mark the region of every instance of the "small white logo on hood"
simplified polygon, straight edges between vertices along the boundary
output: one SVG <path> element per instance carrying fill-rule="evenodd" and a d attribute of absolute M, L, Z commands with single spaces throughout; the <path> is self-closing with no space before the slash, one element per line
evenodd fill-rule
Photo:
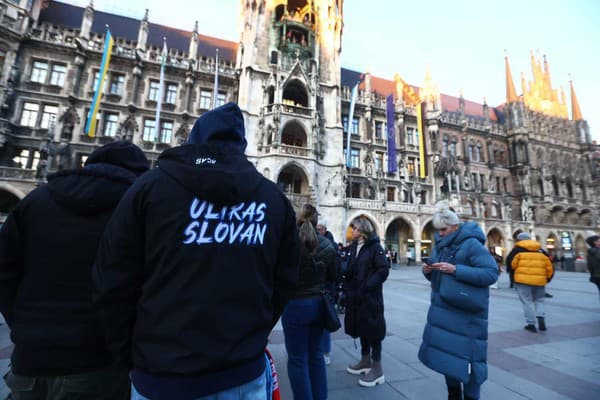
<path fill-rule="evenodd" d="M 205 165 L 207 164 L 212 165 L 216 164 L 216 159 L 209 157 L 200 157 L 202 158 L 197 158 L 195 162 L 196 165 Z"/>

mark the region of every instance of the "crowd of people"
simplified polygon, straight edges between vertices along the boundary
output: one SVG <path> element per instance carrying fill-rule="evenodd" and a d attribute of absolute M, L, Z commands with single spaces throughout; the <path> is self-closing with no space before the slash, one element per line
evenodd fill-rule
<path fill-rule="evenodd" d="M 130 142 L 116 141 L 93 151 L 82 168 L 57 172 L 17 204 L 0 231 L 0 311 L 11 330 L 14 347 L 6 380 L 13 400 L 62 399 L 241 399 L 252 400 L 277 398 L 273 364 L 265 349 L 272 329 L 281 318 L 287 355 L 287 372 L 294 399 L 328 399 L 327 366 L 331 361 L 331 336 L 326 327 L 328 298 L 344 311 L 344 333 L 360 341 L 360 359 L 345 368 L 347 373 L 358 376 L 357 384 L 368 388 L 385 383 L 381 351 L 386 333 L 383 287 L 397 253 L 383 248 L 373 225 L 364 216 L 352 219 L 350 244 L 337 243 L 314 205 L 306 204 L 296 214 L 288 199 L 274 183 L 262 176 L 245 156 L 246 141 L 243 116 L 236 104 L 230 103 L 202 115 L 194 124 L 186 144 L 163 151 L 152 170 L 143 152 Z M 476 223 L 462 221 L 446 202 L 439 202 L 432 218 L 435 235 L 431 256 L 423 260 L 422 271 L 431 286 L 430 305 L 417 358 L 425 365 L 445 377 L 449 400 L 479 399 L 481 386 L 487 378 L 487 344 L 489 289 L 498 279 L 500 258 L 485 247 L 486 236 Z M 546 331 L 545 287 L 555 274 L 551 262 L 539 243 L 523 231 L 505 262 L 523 309 L 527 332 Z M 591 281 L 600 287 L 600 236 L 590 236 L 588 260 Z"/>

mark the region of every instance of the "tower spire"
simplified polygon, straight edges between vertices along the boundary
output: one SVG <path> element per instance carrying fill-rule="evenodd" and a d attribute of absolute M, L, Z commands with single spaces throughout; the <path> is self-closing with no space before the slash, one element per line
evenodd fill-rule
<path fill-rule="evenodd" d="M 513 79 L 509 63 L 508 56 L 505 52 L 505 60 L 506 82 L 506 103 L 510 103 L 518 101 L 518 97 L 517 97 Z"/>
<path fill-rule="evenodd" d="M 576 121 L 581 120 L 583 120 L 582 114 L 574 88 L 572 79 L 570 82 L 571 101 L 572 115 L 572 120 Z"/>

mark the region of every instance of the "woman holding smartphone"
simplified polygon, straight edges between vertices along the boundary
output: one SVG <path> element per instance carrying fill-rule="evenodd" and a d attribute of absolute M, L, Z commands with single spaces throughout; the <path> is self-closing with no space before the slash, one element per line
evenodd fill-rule
<path fill-rule="evenodd" d="M 423 335 L 423 340 L 419 352 L 419 359 L 428 367 L 444 375 L 447 386 L 449 400 L 462 400 L 464 390 L 464 400 L 480 399 L 480 386 L 487 378 L 487 345 L 489 286 L 498 279 L 498 270 L 495 261 L 484 245 L 486 239 L 484 234 L 477 224 L 473 222 L 462 223 L 446 201 L 437 204 L 432 223 L 436 230 L 434 247 L 431 255 L 423 266 L 423 273 L 431 283 L 431 302 Z M 451 304 L 440 296 L 440 286 L 443 282 L 443 274 L 448 274 L 461 283 L 467 293 L 472 286 L 472 292 L 483 292 L 485 296 L 478 298 L 478 310 L 457 303 Z"/>

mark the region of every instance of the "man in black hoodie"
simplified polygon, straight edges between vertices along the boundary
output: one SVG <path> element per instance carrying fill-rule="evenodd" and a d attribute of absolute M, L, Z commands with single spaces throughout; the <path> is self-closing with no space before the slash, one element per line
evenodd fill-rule
<path fill-rule="evenodd" d="M 113 142 L 94 151 L 87 160 L 84 168 L 59 172 L 48 176 L 48 183 L 36 189 L 19 202 L 0 231 L 0 309 L 11 330 L 11 338 L 15 346 L 11 357 L 12 367 L 5 379 L 14 399 L 126 399 L 130 390 L 126 367 L 115 365 L 104 342 L 100 322 L 92 306 L 92 292 L 91 271 L 100 238 L 109 219 L 120 199 L 139 174 L 148 170 L 148 162 L 142 151 L 135 145 L 125 142 Z"/>
<path fill-rule="evenodd" d="M 243 154 L 246 146 L 243 116 L 237 105 L 230 103 L 202 115 L 196 122 L 185 145 L 167 150 L 158 158 L 158 167 L 136 182 L 124 197 L 108 225 L 100 246 L 95 266 L 95 297 L 103 319 L 105 332 L 112 355 L 132 365 L 132 391 L 134 399 L 192 399 L 224 392 L 257 392 L 266 396 L 264 351 L 269 333 L 282 312 L 289 289 L 295 285 L 298 278 L 299 247 L 293 207 L 276 185 L 261 175 Z"/>

